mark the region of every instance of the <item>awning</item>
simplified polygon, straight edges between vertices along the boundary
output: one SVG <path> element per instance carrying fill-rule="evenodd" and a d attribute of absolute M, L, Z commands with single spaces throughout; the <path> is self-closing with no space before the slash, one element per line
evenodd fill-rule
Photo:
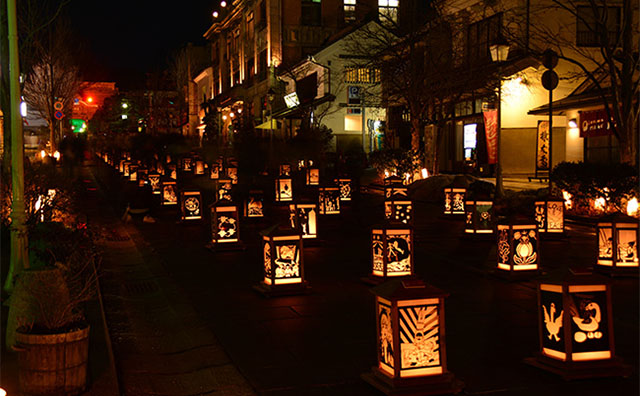
<path fill-rule="evenodd" d="M 570 95 L 562 99 L 558 100 L 552 102 L 552 109 L 553 115 L 566 115 L 566 110 L 575 110 L 592 109 L 604 106 L 601 96 L 594 92 L 590 92 L 588 93 L 574 95 Z M 542 105 L 528 111 L 528 115 L 548 115 L 548 103 L 543 105 Z"/>
<path fill-rule="evenodd" d="M 257 129 L 279 129 L 278 123 L 277 120 L 273 119 L 272 118 L 271 122 L 267 121 L 255 127 Z"/>
<path fill-rule="evenodd" d="M 285 109 L 275 112 L 273 115 L 274 118 L 295 118 L 301 115 L 302 112 L 306 109 L 315 107 L 323 103 L 334 100 L 335 96 L 331 94 L 327 94 L 320 98 L 315 99 L 312 101 L 301 104 L 292 108 Z"/>

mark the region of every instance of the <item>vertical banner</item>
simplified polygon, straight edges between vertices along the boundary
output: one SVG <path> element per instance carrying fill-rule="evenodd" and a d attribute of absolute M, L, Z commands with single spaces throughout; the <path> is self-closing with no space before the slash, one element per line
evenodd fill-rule
<path fill-rule="evenodd" d="M 536 170 L 536 175 L 539 172 L 549 172 L 549 125 L 548 121 L 539 120 L 537 129 Z"/>
<path fill-rule="evenodd" d="M 483 112 L 484 118 L 488 160 L 488 164 L 497 164 L 497 149 L 498 151 L 497 142 L 497 110 L 489 110 Z"/>

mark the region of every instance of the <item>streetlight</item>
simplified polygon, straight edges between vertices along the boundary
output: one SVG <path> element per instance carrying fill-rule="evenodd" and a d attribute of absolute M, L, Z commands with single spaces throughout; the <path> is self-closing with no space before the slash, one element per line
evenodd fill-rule
<path fill-rule="evenodd" d="M 504 196 L 503 181 L 502 177 L 501 150 L 500 146 L 501 144 L 501 93 L 502 71 L 502 64 L 507 60 L 509 51 L 509 45 L 505 38 L 500 35 L 495 41 L 493 45 L 490 46 L 490 52 L 493 61 L 498 63 L 498 94 L 497 117 L 497 154 L 495 198 L 500 198 Z"/>

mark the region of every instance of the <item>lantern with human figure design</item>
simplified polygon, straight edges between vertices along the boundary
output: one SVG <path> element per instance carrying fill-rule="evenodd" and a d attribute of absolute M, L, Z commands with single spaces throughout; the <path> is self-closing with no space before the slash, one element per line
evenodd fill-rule
<path fill-rule="evenodd" d="M 250 190 L 244 205 L 244 216 L 250 218 L 264 218 L 264 192 L 261 190 Z"/>
<path fill-rule="evenodd" d="M 448 294 L 418 279 L 396 279 L 374 287 L 371 291 L 375 296 L 377 363 L 370 372 L 362 375 L 364 380 L 386 394 L 404 394 L 427 395 L 457 393 L 463 388 L 464 384 L 455 378 L 453 374 L 447 370 L 444 301 Z"/>
<path fill-rule="evenodd" d="M 378 281 L 384 280 L 388 277 L 410 276 L 414 274 L 413 252 L 414 248 L 413 235 L 413 227 L 397 222 L 390 222 L 380 226 L 373 228 L 371 234 L 372 268 L 371 279 L 374 283 Z"/>
<path fill-rule="evenodd" d="M 338 187 L 320 187 L 318 190 L 318 198 L 319 202 L 318 206 L 320 215 L 340 214 L 340 191 Z"/>
<path fill-rule="evenodd" d="M 177 184 L 175 180 L 163 180 L 161 183 L 161 206 L 172 206 L 178 204 L 178 193 Z"/>
<path fill-rule="evenodd" d="M 606 215 L 600 218 L 597 224 L 598 252 L 596 268 L 601 271 L 607 272 L 611 274 L 632 274 L 637 275 L 639 266 L 638 251 L 639 231 L 638 220 L 632 217 L 622 214 Z"/>
<path fill-rule="evenodd" d="M 148 174 L 148 180 L 150 187 L 151 185 L 152 193 L 156 195 L 160 195 L 161 193 L 161 175 L 155 172 L 152 172 Z"/>
<path fill-rule="evenodd" d="M 289 215 L 292 228 L 299 229 L 304 239 L 313 239 L 317 238 L 317 223 L 318 209 L 316 203 L 308 202 L 298 202 L 289 204 Z"/>

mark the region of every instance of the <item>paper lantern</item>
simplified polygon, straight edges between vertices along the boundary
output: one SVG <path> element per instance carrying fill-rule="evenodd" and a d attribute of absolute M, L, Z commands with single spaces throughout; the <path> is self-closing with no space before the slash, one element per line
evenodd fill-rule
<path fill-rule="evenodd" d="M 133 181 L 136 182 L 137 180 L 137 174 L 138 166 L 135 164 L 130 164 L 129 167 L 129 181 Z"/>
<path fill-rule="evenodd" d="M 537 225 L 534 221 L 521 221 L 512 221 L 507 224 L 497 224 L 497 255 L 498 261 L 497 266 L 498 270 L 507 271 L 512 274 L 519 273 L 536 273 L 539 267 L 539 236 Z"/>
<path fill-rule="evenodd" d="M 340 200 L 343 201 L 351 201 L 352 195 L 352 188 L 351 186 L 352 182 L 350 178 L 339 178 L 334 180 L 335 183 L 338 187 L 340 191 Z"/>
<path fill-rule="evenodd" d="M 184 191 L 180 193 L 181 199 L 181 208 L 182 220 L 202 220 L 202 197 L 200 191 Z"/>
<path fill-rule="evenodd" d="M 444 215 L 465 215 L 465 204 L 466 188 L 462 187 L 454 187 L 450 186 L 444 188 Z"/>
<path fill-rule="evenodd" d="M 199 159 L 195 161 L 195 165 L 194 174 L 197 175 L 204 175 L 205 171 L 205 164 L 203 160 L 199 160 Z"/>
<path fill-rule="evenodd" d="M 168 167 L 169 172 L 169 177 L 174 180 L 177 180 L 177 168 L 176 164 L 169 164 Z"/>
<path fill-rule="evenodd" d="M 137 171 L 138 185 L 140 187 L 144 187 L 148 182 L 148 171 L 147 169 L 143 167 L 139 167 Z"/>
<path fill-rule="evenodd" d="M 598 256 L 596 268 L 610 272 L 613 274 L 626 272 L 637 273 L 639 264 L 638 257 L 638 245 L 639 235 L 638 220 L 632 217 L 621 214 L 617 214 L 602 217 L 597 224 L 598 246 Z"/>
<path fill-rule="evenodd" d="M 163 180 L 162 183 L 162 195 L 161 206 L 170 206 L 178 204 L 178 197 L 177 184 L 175 180 Z"/>
<path fill-rule="evenodd" d="M 124 161 L 123 164 L 123 175 L 125 178 L 129 178 L 131 162 L 129 161 Z"/>
<path fill-rule="evenodd" d="M 538 229 L 540 233 L 546 233 L 550 234 L 553 233 L 560 234 L 564 232 L 564 201 L 559 198 L 548 198 L 550 199 L 537 201 L 535 203 L 535 218 L 538 225 Z"/>
<path fill-rule="evenodd" d="M 385 200 L 385 218 L 390 221 L 400 222 L 406 224 L 413 224 L 413 206 L 412 201 L 405 196 L 397 194 Z"/>
<path fill-rule="evenodd" d="M 119 163 L 119 168 L 118 166 L 119 173 L 124 174 L 124 165 L 126 161 L 125 159 L 121 159 Z"/>
<path fill-rule="evenodd" d="M 489 234 L 493 233 L 493 201 L 487 200 L 467 200 L 465 203 L 465 233 L 476 234 Z"/>
<path fill-rule="evenodd" d="M 385 225 L 373 228 L 371 233 L 372 265 L 372 276 L 376 279 L 385 279 L 388 277 L 409 276 L 414 274 L 413 255 L 414 244 L 412 227 L 401 223 L 387 223 Z"/>
<path fill-rule="evenodd" d="M 264 217 L 264 195 L 263 191 L 259 190 L 250 190 L 247 199 L 245 200 L 244 213 L 244 217 L 255 218 L 260 218 Z"/>
<path fill-rule="evenodd" d="M 306 171 L 306 185 L 319 185 L 320 177 L 320 170 L 317 168 L 307 168 Z"/>
<path fill-rule="evenodd" d="M 167 164 L 171 163 L 171 155 L 167 154 L 165 157 L 165 163 Z"/>
<path fill-rule="evenodd" d="M 293 197 L 292 188 L 292 179 L 287 176 L 281 176 L 275 179 L 275 202 L 283 202 L 292 201 Z"/>
<path fill-rule="evenodd" d="M 289 205 L 289 210 L 291 227 L 300 231 L 303 238 L 308 239 L 313 239 L 317 238 L 317 219 L 318 211 L 317 204 L 313 203 L 297 202 L 299 203 L 293 203 Z"/>
<path fill-rule="evenodd" d="M 321 187 L 318 189 L 319 209 L 319 214 L 324 215 L 336 214 L 340 214 L 340 191 L 338 187 Z"/>
<path fill-rule="evenodd" d="M 165 174 L 165 169 L 162 163 L 163 162 L 158 161 L 156 164 L 156 172 L 161 175 L 161 176 Z"/>
<path fill-rule="evenodd" d="M 279 176 L 287 176 L 287 177 L 291 176 L 291 165 L 289 164 L 281 164 L 279 167 Z"/>
<path fill-rule="evenodd" d="M 262 232 L 262 243 L 263 279 L 260 286 L 262 292 L 289 291 L 294 291 L 307 288 L 304 276 L 304 269 L 302 237 L 298 230 L 290 228 L 281 228 L 276 226 Z"/>
<path fill-rule="evenodd" d="M 227 177 L 231 180 L 232 184 L 237 184 L 238 182 L 238 168 L 233 166 L 229 166 L 227 169 Z"/>
<path fill-rule="evenodd" d="M 234 243 L 239 241 L 240 226 L 238 208 L 230 200 L 221 200 L 210 206 L 211 220 L 211 242 L 215 244 L 218 243 Z"/>
<path fill-rule="evenodd" d="M 217 163 L 213 163 L 210 167 L 210 179 L 215 180 L 219 179 L 220 175 L 220 168 L 218 164 Z"/>
<path fill-rule="evenodd" d="M 408 195 L 408 191 L 407 186 L 404 185 L 399 183 L 392 183 L 394 184 L 386 185 L 384 188 L 385 194 L 385 198 L 388 198 L 394 195 L 401 195 L 406 196 Z"/>
<path fill-rule="evenodd" d="M 221 178 L 216 181 L 216 200 L 227 200 L 231 201 L 232 199 L 231 193 L 232 187 L 232 183 L 231 179 L 225 178 Z"/>
<path fill-rule="evenodd" d="M 186 157 L 182 159 L 182 171 L 186 173 L 192 172 L 193 168 L 193 159 L 190 157 Z"/>
<path fill-rule="evenodd" d="M 615 357 L 613 322 L 610 283 L 602 277 L 587 273 L 570 273 L 562 277 L 554 276 L 539 282 L 538 287 L 539 337 L 539 354 L 534 358 L 525 361 L 536 366 L 561 375 L 567 379 L 606 376 L 624 375 L 625 369 Z"/>
<path fill-rule="evenodd" d="M 152 193 L 155 194 L 160 195 L 161 193 L 161 178 L 160 174 L 156 173 L 149 173 L 148 178 L 148 180 L 152 190 Z"/>
<path fill-rule="evenodd" d="M 376 330 L 377 364 L 371 372 L 363 375 L 363 379 L 386 394 L 440 394 L 457 393 L 462 389 L 463 383 L 457 380 L 447 369 L 444 301 L 446 293 L 420 280 L 400 280 L 396 279 L 372 288 L 376 301 Z"/>

